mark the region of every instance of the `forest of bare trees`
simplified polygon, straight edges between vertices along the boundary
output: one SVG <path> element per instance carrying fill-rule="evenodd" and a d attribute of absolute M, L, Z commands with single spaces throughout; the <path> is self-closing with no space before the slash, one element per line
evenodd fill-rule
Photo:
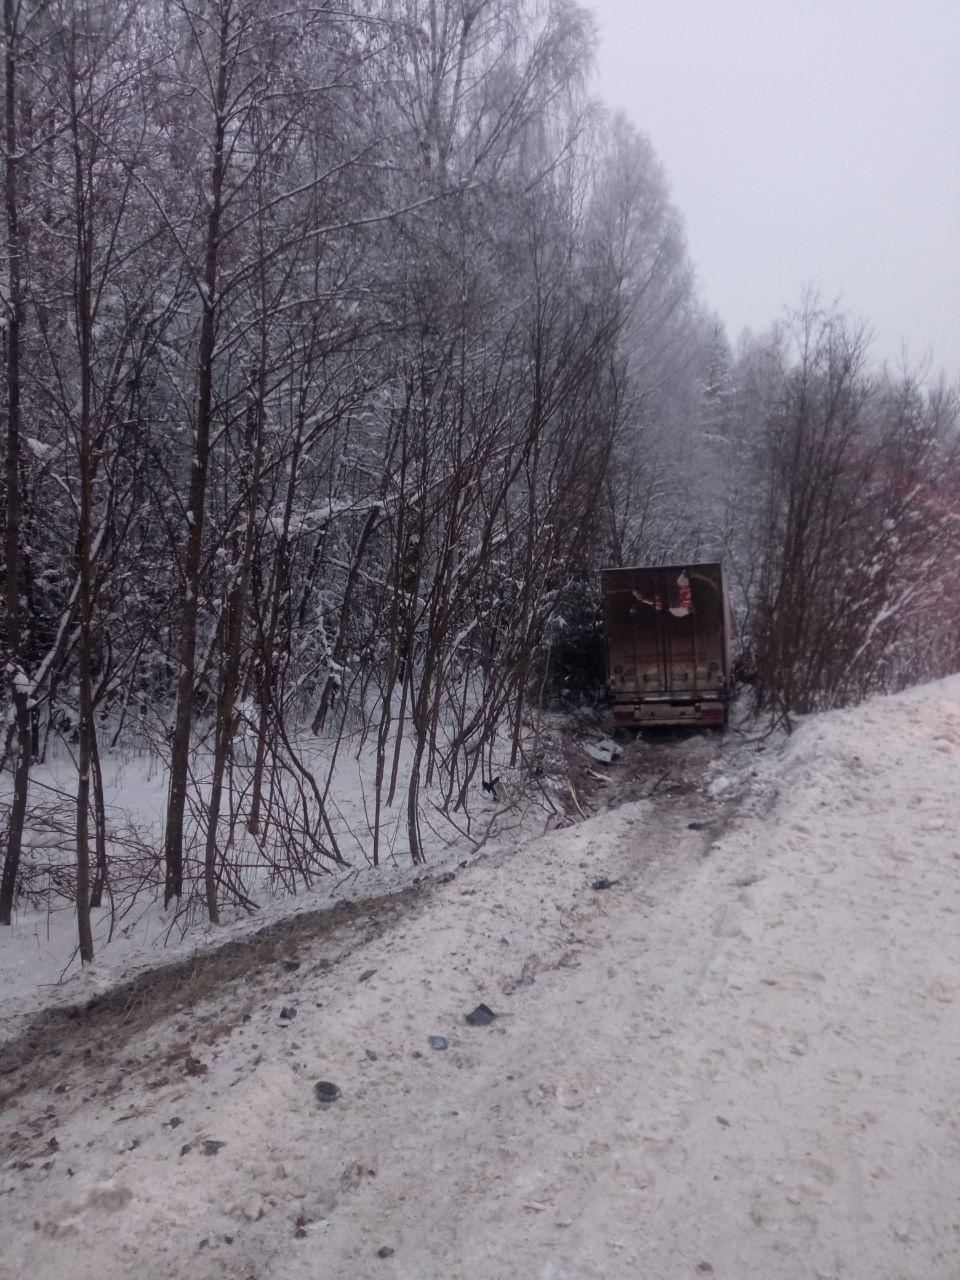
<path fill-rule="evenodd" d="M 789 729 L 793 716 L 849 704 L 960 669 L 960 618 L 955 589 L 960 563 L 958 388 L 925 383 L 909 369 L 895 374 L 870 368 L 865 327 L 809 298 L 741 361 L 731 437 L 753 461 L 734 483 L 725 543 L 741 575 L 741 666 L 753 683 L 753 707 Z"/>
<path fill-rule="evenodd" d="M 71 854 L 55 883 L 75 898 L 81 958 L 94 957 L 90 919 L 122 874 L 177 909 L 253 908 L 258 874 L 291 891 L 356 857 L 424 859 L 427 816 L 470 830 L 472 798 L 498 759 L 526 767 L 530 708 L 565 685 L 546 655 L 574 622 L 594 631 L 601 565 L 723 555 L 737 584 L 743 669 L 758 711 L 782 721 L 958 667 L 957 391 L 871 368 L 863 330 L 815 301 L 735 351 L 698 298 L 678 213 L 649 140 L 590 100 L 591 17 L 568 0 L 364 0 L 320 6 L 257 0 L 5 0 L 2 408 L 5 418 L 3 837 L 0 924 L 40 874 L 26 851 L 39 816 Z M 153 832 L 124 822 L 104 783 L 106 759 L 148 755 L 164 777 L 165 809 Z M 338 772 L 348 758 L 368 764 L 363 836 L 347 853 L 337 811 Z"/>

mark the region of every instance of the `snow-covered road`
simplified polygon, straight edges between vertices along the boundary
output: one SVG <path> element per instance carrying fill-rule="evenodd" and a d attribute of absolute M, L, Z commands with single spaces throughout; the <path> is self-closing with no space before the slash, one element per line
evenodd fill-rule
<path fill-rule="evenodd" d="M 431 901 L 331 967 L 300 946 L 297 969 L 275 968 L 152 1030 L 104 1078 L 80 1074 L 15 1099 L 0 1115 L 6 1146 L 0 1181 L 3 1280 L 167 1279 L 502 1280 L 641 1277 L 645 1280 L 957 1280 L 960 1272 L 960 678 L 805 723 L 784 750 L 750 758 L 757 769 L 730 823 L 709 793 L 633 804 L 507 854 L 484 857 L 433 891 Z M 491 1026 L 470 1027 L 463 1016 L 482 1000 L 498 1014 Z M 324 1107 L 313 1096 L 318 1079 L 338 1084 L 341 1098 Z M 431 1049 L 428 1035 L 445 1036 L 449 1048 Z"/>

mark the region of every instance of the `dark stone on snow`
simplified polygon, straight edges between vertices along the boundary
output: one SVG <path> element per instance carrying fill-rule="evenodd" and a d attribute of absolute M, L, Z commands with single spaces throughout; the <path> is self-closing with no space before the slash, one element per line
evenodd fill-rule
<path fill-rule="evenodd" d="M 183 1123 L 182 1119 L 178 1116 L 173 1116 L 168 1122 L 168 1124 L 171 1129 L 175 1129 Z"/>
<path fill-rule="evenodd" d="M 707 822 L 693 821 L 687 824 L 688 829 L 695 831 L 706 830 L 709 825 Z"/>
<path fill-rule="evenodd" d="M 289 958 L 291 959 L 284 959 L 281 963 L 282 968 L 288 972 L 292 972 L 300 968 L 301 962 L 297 959 Z"/>
<path fill-rule="evenodd" d="M 338 1086 L 334 1083 L 327 1081 L 319 1081 L 315 1083 L 314 1090 L 315 1096 L 319 1102 L 325 1105 L 333 1102 L 340 1098 L 341 1092 Z"/>
<path fill-rule="evenodd" d="M 433 1049 L 438 1050 L 446 1050 L 448 1047 L 448 1042 L 446 1038 L 441 1035 L 430 1035 L 428 1038 L 428 1042 Z"/>
<path fill-rule="evenodd" d="M 201 1149 L 204 1156 L 215 1156 L 226 1146 L 224 1141 L 207 1139 L 203 1141 Z"/>
<path fill-rule="evenodd" d="M 591 886 L 593 890 L 600 891 L 611 889 L 621 882 L 618 880 L 611 880 L 606 877 L 599 877 L 593 881 Z"/>
<path fill-rule="evenodd" d="M 391 1246 L 384 1245 L 379 1248 L 377 1252 L 377 1257 L 385 1259 L 394 1255 L 395 1250 Z"/>
<path fill-rule="evenodd" d="M 465 1020 L 469 1025 L 476 1026 L 486 1026 L 490 1024 L 494 1021 L 496 1015 L 486 1004 L 481 1003 L 470 1013 L 465 1016 Z"/>
<path fill-rule="evenodd" d="M 370 1049 L 365 1050 L 366 1058 L 370 1061 L 378 1061 L 378 1056 L 376 1052 Z"/>
<path fill-rule="evenodd" d="M 283 1006 L 280 1011 L 280 1018 L 286 1020 L 290 1020 L 296 1017 L 297 1011 L 295 1007 L 291 1006 Z"/>
<path fill-rule="evenodd" d="M 376 974 L 377 970 L 375 969 L 369 969 L 360 974 L 358 981 L 361 982 L 365 982 L 372 978 Z"/>
<path fill-rule="evenodd" d="M 182 1157 L 188 1154 L 192 1151 L 192 1144 L 184 1144 L 181 1148 L 180 1152 L 180 1156 Z"/>

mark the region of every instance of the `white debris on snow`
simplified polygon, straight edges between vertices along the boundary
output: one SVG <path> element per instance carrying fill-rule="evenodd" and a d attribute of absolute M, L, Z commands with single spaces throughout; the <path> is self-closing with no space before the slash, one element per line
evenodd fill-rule
<path fill-rule="evenodd" d="M 689 820 L 717 813 L 713 801 L 682 796 L 628 806 L 530 844 L 517 854 L 483 857 L 370 943 L 331 967 L 310 964 L 265 984 L 246 984 L 247 1022 L 236 990 L 117 1049 L 113 1069 L 67 1075 L 62 1093 L 27 1092 L 3 1110 L 0 1276 L 79 1280 L 352 1277 L 495 1280 L 681 1280 L 955 1280 L 960 1273 L 960 1124 L 955 1067 L 960 1056 L 960 677 L 849 711 L 807 720 L 785 748 L 761 753 L 735 822 L 693 831 Z M 172 1043 L 185 1041 L 206 1071 L 179 1075 L 171 1066 Z M 482 1000 L 498 1015 L 490 1027 L 467 1027 L 463 1016 Z M 335 1082 L 342 1094 L 325 1107 L 313 1098 L 316 1081 Z M 448 1050 L 433 1052 L 427 1036 L 444 1035 Z M 234 1029 L 208 1038 L 220 1018 Z M 281 1026 L 280 1005 L 297 1007 Z M 601 874 L 613 888 L 590 890 Z"/>
<path fill-rule="evenodd" d="M 730 789 L 734 784 L 734 780 L 725 775 L 720 775 L 714 779 L 708 784 L 707 793 L 713 798 L 717 798 Z"/>
<path fill-rule="evenodd" d="M 605 739 L 594 743 L 587 743 L 583 745 L 584 752 L 597 762 L 604 764 L 611 764 L 623 755 L 621 746 L 611 739 Z"/>

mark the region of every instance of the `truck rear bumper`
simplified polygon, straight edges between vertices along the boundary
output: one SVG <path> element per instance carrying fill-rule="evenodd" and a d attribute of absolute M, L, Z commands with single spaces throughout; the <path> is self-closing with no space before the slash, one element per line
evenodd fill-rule
<path fill-rule="evenodd" d="M 679 726 L 722 727 L 726 722 L 726 703 L 710 700 L 693 701 L 681 700 L 659 700 L 647 702 L 619 703 L 614 704 L 613 713 L 615 723 L 624 726 Z"/>

